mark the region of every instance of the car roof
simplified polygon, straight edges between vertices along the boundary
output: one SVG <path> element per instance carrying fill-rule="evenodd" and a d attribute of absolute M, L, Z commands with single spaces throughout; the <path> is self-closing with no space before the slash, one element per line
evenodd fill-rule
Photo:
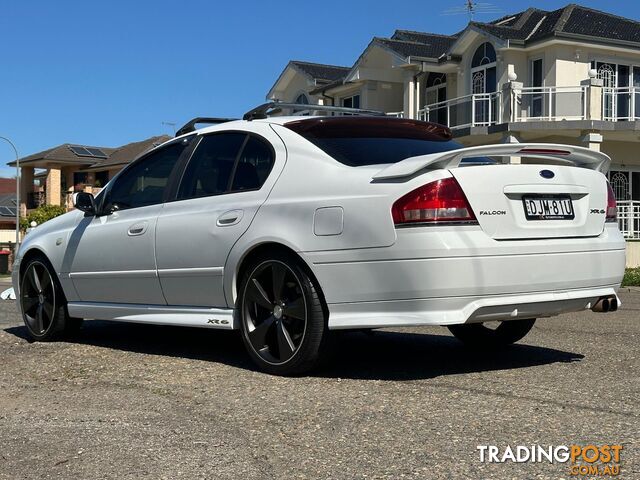
<path fill-rule="evenodd" d="M 360 129 L 370 127 L 385 128 L 385 123 L 390 127 L 409 128 L 413 129 L 418 128 L 422 130 L 427 129 L 431 135 L 447 138 L 452 138 L 450 130 L 446 127 L 435 123 L 409 119 L 405 119 L 389 116 L 324 116 L 291 115 L 287 116 L 274 116 L 263 119 L 245 120 L 240 119 L 228 121 L 200 128 L 180 136 L 180 138 L 195 134 L 204 134 L 228 130 L 243 130 L 248 124 L 274 124 L 278 125 L 295 124 L 326 124 L 344 128 L 348 124 L 354 126 L 361 122 Z"/>

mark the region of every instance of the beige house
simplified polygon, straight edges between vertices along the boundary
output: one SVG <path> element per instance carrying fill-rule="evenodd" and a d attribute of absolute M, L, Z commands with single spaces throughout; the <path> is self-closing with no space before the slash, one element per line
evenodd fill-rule
<path fill-rule="evenodd" d="M 316 64 L 312 73 L 297 70 L 295 66 L 304 62 L 291 62 L 268 93 L 268 98 L 291 102 L 305 95 L 310 103 L 349 106 L 379 110 L 401 117 L 433 121 L 450 126 L 457 141 L 468 146 L 500 142 L 553 142 L 580 145 L 603 151 L 612 157 L 613 165 L 609 177 L 619 203 L 620 228 L 629 239 L 640 239 L 640 159 L 637 154 L 640 136 L 640 22 L 572 4 L 552 12 L 532 8 L 486 23 L 470 22 L 464 30 L 453 35 L 398 30 L 389 38 L 374 38 L 350 68 Z M 329 72 L 345 71 L 344 75 L 331 81 L 322 71 L 323 66 Z"/>
<path fill-rule="evenodd" d="M 95 194 L 121 169 L 145 151 L 168 140 L 170 137 L 163 135 L 132 143 L 116 148 L 97 147 L 82 145 L 64 144 L 20 159 L 21 181 L 21 215 L 43 204 L 54 205 L 62 205 L 72 209 L 72 194 L 78 191 L 87 191 Z M 15 167 L 16 162 L 11 162 L 7 165 Z"/>

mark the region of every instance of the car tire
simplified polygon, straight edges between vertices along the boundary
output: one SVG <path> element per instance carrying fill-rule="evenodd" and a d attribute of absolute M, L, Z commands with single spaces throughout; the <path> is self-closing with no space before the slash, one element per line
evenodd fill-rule
<path fill-rule="evenodd" d="M 73 335 L 81 328 L 82 319 L 69 317 L 67 307 L 67 301 L 54 269 L 44 255 L 29 259 L 20 277 L 20 302 L 23 319 L 30 339 L 36 341 L 49 341 L 59 339 Z"/>
<path fill-rule="evenodd" d="M 293 375 L 305 373 L 318 366 L 325 348 L 328 333 L 326 309 L 320 294 L 319 286 L 305 267 L 295 256 L 285 253 L 276 252 L 256 258 L 244 271 L 239 286 L 237 304 L 237 310 L 243 341 L 251 358 L 260 369 L 273 375 Z"/>
<path fill-rule="evenodd" d="M 447 327 L 455 337 L 466 345 L 473 347 L 498 347 L 512 344 L 522 339 L 532 328 L 537 319 L 524 319 L 520 320 L 501 321 L 496 328 L 490 328 L 483 323 L 451 325 Z"/>

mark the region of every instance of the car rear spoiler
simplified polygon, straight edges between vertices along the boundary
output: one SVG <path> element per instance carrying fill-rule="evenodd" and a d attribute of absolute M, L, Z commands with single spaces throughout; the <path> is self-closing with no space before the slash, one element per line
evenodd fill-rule
<path fill-rule="evenodd" d="M 448 169 L 458 167 L 464 158 L 485 157 L 506 157 L 505 163 L 510 163 L 510 157 L 521 157 L 532 158 L 541 161 L 538 163 L 565 164 L 595 170 L 606 174 L 612 161 L 608 155 L 583 147 L 557 144 L 535 143 L 519 143 L 517 144 L 501 144 L 470 147 L 420 156 L 411 157 L 386 167 L 373 176 L 373 180 L 380 180 L 410 176 L 423 169 Z"/>

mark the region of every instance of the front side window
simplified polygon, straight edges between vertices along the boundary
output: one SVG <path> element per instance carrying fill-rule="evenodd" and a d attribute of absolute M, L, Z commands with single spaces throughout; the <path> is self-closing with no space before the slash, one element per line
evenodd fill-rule
<path fill-rule="evenodd" d="M 136 162 L 119 176 L 114 182 L 107 195 L 106 204 L 107 209 L 115 209 L 120 210 L 140 207 L 162 203 L 165 189 L 174 166 L 189 142 L 183 142 L 172 144 L 148 155 Z"/>
<path fill-rule="evenodd" d="M 217 195 L 227 193 L 259 189 L 266 180 L 274 162 L 272 150 L 266 142 L 256 137 L 239 132 L 231 132 L 204 136 L 195 151 L 185 171 L 178 193 L 179 200 Z"/>

